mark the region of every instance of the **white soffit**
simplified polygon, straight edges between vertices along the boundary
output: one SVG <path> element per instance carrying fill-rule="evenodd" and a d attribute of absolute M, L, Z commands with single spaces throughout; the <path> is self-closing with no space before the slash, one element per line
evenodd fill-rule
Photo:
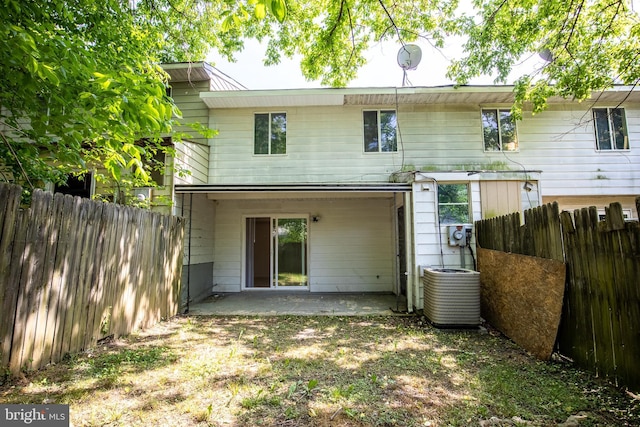
<path fill-rule="evenodd" d="M 488 102 L 493 103 L 513 103 L 513 87 L 509 86 L 465 86 L 457 88 L 452 86 L 441 87 L 417 88 L 413 87 L 405 88 L 340 88 L 263 90 L 251 91 L 220 91 L 204 92 L 199 95 L 209 108 L 275 108 L 282 107 L 317 106 L 361 105 L 365 106 L 407 104 L 423 104 L 446 103 L 456 104 Z"/>
<path fill-rule="evenodd" d="M 460 104 L 475 105 L 510 104 L 514 102 L 513 86 L 442 86 L 440 87 L 378 88 L 341 88 L 262 90 L 204 92 L 199 95 L 209 108 L 263 108 L 267 109 L 304 106 L 337 106 L 341 105 L 384 106 L 419 104 Z M 601 103 L 614 102 L 640 102 L 640 92 L 624 86 L 618 86 L 601 93 L 594 93 L 589 101 Z M 549 99 L 549 103 L 570 103 L 575 101 L 554 97 Z"/>
<path fill-rule="evenodd" d="M 344 101 L 344 94 L 341 90 L 325 89 L 317 89 L 315 90 L 292 90 L 262 91 L 204 92 L 200 94 L 201 98 L 209 108 L 271 108 L 305 106 L 336 106 L 343 105 Z"/>

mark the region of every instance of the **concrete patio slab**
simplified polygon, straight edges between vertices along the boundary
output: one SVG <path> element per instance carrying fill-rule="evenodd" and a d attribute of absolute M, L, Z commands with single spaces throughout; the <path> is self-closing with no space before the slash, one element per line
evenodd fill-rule
<path fill-rule="evenodd" d="M 256 291 L 236 293 L 218 293 L 200 302 L 190 304 L 188 314 L 195 315 L 271 315 L 346 316 L 384 316 L 406 314 L 406 298 L 391 294 L 369 293 L 326 293 Z"/>

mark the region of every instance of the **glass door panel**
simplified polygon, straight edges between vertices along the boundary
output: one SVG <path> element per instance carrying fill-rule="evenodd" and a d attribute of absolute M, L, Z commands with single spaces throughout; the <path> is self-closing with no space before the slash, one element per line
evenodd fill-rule
<path fill-rule="evenodd" d="M 274 248 L 276 248 L 275 255 L 273 261 L 273 281 L 276 287 L 304 287 L 308 286 L 307 262 L 307 218 L 273 218 L 274 232 Z"/>
<path fill-rule="evenodd" d="M 271 229 L 271 221 L 270 217 L 246 218 L 246 240 L 245 244 L 246 250 L 246 287 L 251 288 L 267 288 L 271 287 L 270 278 L 271 274 L 270 270 L 271 260 L 270 251 Z"/>

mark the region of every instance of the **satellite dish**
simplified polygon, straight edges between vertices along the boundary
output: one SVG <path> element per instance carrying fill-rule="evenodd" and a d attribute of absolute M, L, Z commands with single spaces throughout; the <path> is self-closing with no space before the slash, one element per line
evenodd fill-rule
<path fill-rule="evenodd" d="M 548 48 L 544 48 L 538 53 L 541 58 L 546 62 L 552 62 L 554 58 L 553 59 L 553 54 Z"/>
<path fill-rule="evenodd" d="M 397 59 L 398 65 L 404 70 L 412 70 L 416 69 L 421 59 L 421 48 L 414 44 L 408 44 L 401 47 L 398 52 Z"/>

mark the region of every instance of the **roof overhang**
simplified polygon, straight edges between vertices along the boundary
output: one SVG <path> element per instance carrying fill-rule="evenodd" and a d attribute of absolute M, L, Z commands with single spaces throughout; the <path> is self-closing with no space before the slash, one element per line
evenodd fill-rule
<path fill-rule="evenodd" d="M 171 83 L 176 83 L 185 82 L 192 83 L 209 81 L 212 90 L 230 92 L 247 89 L 243 85 L 206 62 L 200 61 L 201 62 L 179 63 L 170 63 L 160 64 L 163 69 L 170 77 Z"/>
<path fill-rule="evenodd" d="M 329 184 L 325 183 L 323 184 L 217 184 L 184 184 L 175 186 L 175 190 L 176 194 L 195 193 L 241 194 L 262 193 L 336 193 L 347 192 L 370 193 L 380 193 L 407 192 L 411 191 L 411 183 L 379 183 L 345 184 L 337 183 Z"/>
<path fill-rule="evenodd" d="M 510 85 L 496 86 L 456 86 L 450 85 L 433 87 L 373 88 L 331 88 L 228 91 L 218 91 L 204 92 L 199 95 L 209 108 L 282 108 L 286 107 L 354 105 L 371 106 L 425 104 L 473 104 L 477 105 L 510 104 L 514 102 L 514 87 Z M 592 94 L 590 101 L 602 103 L 640 102 L 640 92 L 629 86 L 616 86 L 605 91 Z M 575 101 L 558 97 L 553 97 L 548 100 L 549 103 L 566 103 Z"/>
<path fill-rule="evenodd" d="M 345 89 L 298 89 L 294 90 L 267 90 L 232 92 L 204 92 L 200 94 L 201 98 L 209 108 L 276 108 L 300 106 L 338 106 L 344 104 Z"/>

